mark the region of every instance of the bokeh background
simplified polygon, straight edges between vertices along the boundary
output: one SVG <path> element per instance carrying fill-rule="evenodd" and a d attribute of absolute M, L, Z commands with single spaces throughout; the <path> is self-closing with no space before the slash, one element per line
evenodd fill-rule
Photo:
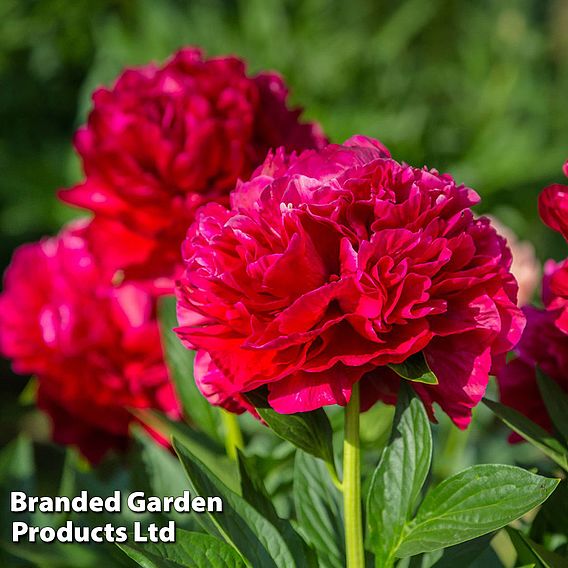
<path fill-rule="evenodd" d="M 561 166 L 568 155 L 568 6 L 567 0 L 400 0 L 160 0 L 0 0 L 0 263 L 3 271 L 17 245 L 56 232 L 63 222 L 77 213 L 56 202 L 55 190 L 81 179 L 80 166 L 71 146 L 73 133 L 89 111 L 91 91 L 100 84 L 111 84 L 123 67 L 161 61 L 182 45 L 199 44 L 211 55 L 233 53 L 248 59 L 251 72 L 274 68 L 283 74 L 291 87 L 293 102 L 306 107 L 305 117 L 319 121 L 334 142 L 358 133 L 379 137 L 399 160 L 451 172 L 457 180 L 475 188 L 484 197 L 479 212 L 490 212 L 535 246 L 540 259 L 566 256 L 565 243 L 538 221 L 536 202 L 538 192 L 549 183 L 562 180 Z M 469 438 L 446 425 L 440 432 L 444 440 L 437 464 L 439 475 L 453 472 L 472 460 L 507 462 L 540 460 L 527 446 L 513 453 L 505 443 L 506 432 L 481 410 Z M 46 436 L 46 426 L 27 402 L 26 379 L 11 375 L 7 361 L 0 362 L 0 445 L 24 431 L 40 439 Z M 375 414 L 363 421 L 371 441 L 373 428 L 383 427 Z"/>

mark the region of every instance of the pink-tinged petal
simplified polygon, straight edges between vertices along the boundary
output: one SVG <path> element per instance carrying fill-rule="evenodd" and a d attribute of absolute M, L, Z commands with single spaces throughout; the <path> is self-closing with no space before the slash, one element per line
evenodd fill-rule
<path fill-rule="evenodd" d="M 522 309 L 511 303 L 511 297 L 515 297 L 515 295 L 509 295 L 504 289 L 500 289 L 493 293 L 493 298 L 499 313 L 500 323 L 500 328 L 496 339 L 492 345 L 492 353 L 494 356 L 504 354 L 514 348 L 520 340 L 526 323 L 526 319 Z M 494 375 L 495 370 L 491 371 Z"/>
<path fill-rule="evenodd" d="M 172 266 L 179 262 L 180 254 L 179 250 L 169 256 L 157 246 L 155 239 L 142 236 L 130 230 L 120 223 L 103 217 L 96 217 L 90 224 L 88 230 L 88 237 L 91 249 L 98 262 L 102 264 L 115 275 L 116 280 L 124 279 L 137 281 L 146 286 L 154 287 L 156 292 L 171 293 L 175 279 L 180 275 L 178 271 L 172 270 Z M 153 265 L 151 277 L 147 265 Z"/>

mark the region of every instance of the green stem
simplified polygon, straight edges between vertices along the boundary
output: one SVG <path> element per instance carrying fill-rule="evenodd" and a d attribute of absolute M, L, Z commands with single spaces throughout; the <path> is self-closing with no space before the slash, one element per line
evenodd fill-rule
<path fill-rule="evenodd" d="M 364 568 L 364 555 L 362 521 L 361 497 L 360 460 L 359 419 L 360 411 L 359 386 L 357 382 L 353 387 L 351 398 L 345 410 L 344 458 L 343 471 L 343 487 L 345 522 L 345 533 L 347 568 Z"/>
<path fill-rule="evenodd" d="M 225 446 L 228 457 L 233 460 L 237 460 L 237 449 L 242 449 L 244 445 L 241 431 L 236 414 L 223 410 L 221 411 L 225 432 Z"/>

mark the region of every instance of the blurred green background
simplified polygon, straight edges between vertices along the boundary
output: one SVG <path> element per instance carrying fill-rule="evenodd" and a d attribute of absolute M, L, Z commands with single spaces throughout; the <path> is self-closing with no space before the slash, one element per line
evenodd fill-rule
<path fill-rule="evenodd" d="M 568 2 L 536 0 L 405 0 L 398 2 L 382 0 L 160 0 L 0 0 L 0 255 L 3 269 L 16 245 L 56 231 L 64 221 L 76 213 L 56 202 L 55 190 L 78 180 L 82 174 L 71 143 L 74 130 L 84 120 L 90 104 L 90 94 L 97 85 L 111 83 L 123 67 L 161 60 L 187 43 L 201 45 L 209 55 L 233 53 L 248 59 L 251 72 L 274 68 L 284 75 L 291 88 L 293 102 L 306 107 L 305 117 L 319 121 L 333 141 L 341 141 L 356 132 L 378 137 L 392 150 L 394 157 L 417 166 L 428 165 L 453 174 L 458 180 L 475 188 L 484 197 L 480 212 L 490 211 L 535 245 L 540 258 L 565 256 L 565 244 L 538 221 L 536 198 L 542 186 L 562 179 L 561 167 L 568 154 Z M 7 361 L 0 368 L 0 442 L 5 442 L 22 429 L 37 429 L 34 420 L 15 403 L 26 381 L 11 379 Z M 498 454 L 504 446 L 504 431 L 493 437 L 490 424 L 483 431 L 474 431 L 475 452 L 483 452 L 498 437 Z"/>

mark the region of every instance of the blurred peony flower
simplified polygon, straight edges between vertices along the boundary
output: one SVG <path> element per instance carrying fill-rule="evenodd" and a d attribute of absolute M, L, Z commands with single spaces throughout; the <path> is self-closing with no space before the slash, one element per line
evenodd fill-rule
<path fill-rule="evenodd" d="M 180 51 L 161 68 L 154 65 L 124 71 L 112 89 L 100 88 L 93 96 L 94 106 L 87 123 L 76 135 L 75 146 L 82 160 L 86 178 L 84 182 L 60 193 L 60 198 L 69 203 L 95 212 L 93 245 L 102 251 L 106 261 L 126 270 L 126 277 L 139 278 L 171 275 L 173 268 L 181 263 L 179 249 L 197 207 L 211 200 L 228 203 L 228 194 L 239 178 L 246 179 L 262 161 L 270 148 L 283 146 L 289 151 L 321 147 L 326 141 L 317 125 L 299 122 L 300 111 L 286 108 L 287 88 L 279 75 L 270 72 L 248 78 L 243 61 L 232 57 L 204 59 L 200 50 L 189 47 Z"/>
<path fill-rule="evenodd" d="M 545 269 L 545 291 L 543 298 L 547 308 L 555 313 L 556 323 L 560 330 L 568 334 L 568 259 L 559 264 L 550 261 Z M 568 242 L 568 186 L 553 184 L 543 190 L 539 198 L 539 210 L 541 217 L 546 224 L 563 235 Z M 568 177 L 568 160 L 564 165 L 564 172 Z"/>
<path fill-rule="evenodd" d="M 213 202 L 200 210 L 184 244 L 185 273 L 178 286 L 178 335 L 187 347 L 208 353 L 208 368 L 197 376 L 198 386 L 215 405 L 266 385 L 269 404 L 279 413 L 295 413 L 333 404 L 346 405 L 354 383 L 361 380 L 363 407 L 370 407 L 378 398 L 392 403 L 400 378 L 385 365 L 401 363 L 421 350 L 440 383 L 436 385 L 412 384 L 432 413 L 432 404 L 437 401 L 459 427 L 466 427 L 485 390 L 491 368 L 503 364 L 505 354 L 519 339 L 525 320 L 516 304 L 517 284 L 510 272 L 511 252 L 486 218 L 475 219 L 470 208 L 480 200 L 474 191 L 433 170 L 419 169 L 396 162 L 378 141 L 359 136 L 337 145 L 288 157 L 282 151 L 270 156 L 249 182 L 239 184 L 231 197 L 231 210 Z"/>
<path fill-rule="evenodd" d="M 552 432 L 552 425 L 537 385 L 535 366 L 539 366 L 543 372 L 555 381 L 568 393 L 568 335 L 559 330 L 555 323 L 556 314 L 552 311 L 539 309 L 528 305 L 523 310 L 527 319 L 527 324 L 521 340 L 516 348 L 517 358 L 509 362 L 498 374 L 498 381 L 501 397 L 503 403 L 514 408 L 532 420 Z M 511 441 L 522 441 L 518 435 L 512 433 L 510 437 Z"/>
<path fill-rule="evenodd" d="M 522 306 L 529 304 L 541 279 L 542 274 L 541 267 L 536 257 L 534 246 L 529 241 L 520 241 L 513 231 L 508 227 L 489 214 L 488 217 L 498 233 L 506 239 L 508 245 L 511 250 L 513 260 L 511 267 L 511 271 L 518 283 L 519 288 L 518 293 L 518 304 Z"/>
<path fill-rule="evenodd" d="M 503 403 L 514 408 L 546 429 L 552 432 L 552 425 L 540 393 L 536 379 L 536 365 L 568 393 L 568 259 L 560 263 L 550 260 L 545 263 L 542 292 L 545 310 L 530 306 L 524 308 L 527 324 L 516 350 L 517 358 L 509 362 L 498 374 L 498 381 Z M 545 223 L 568 239 L 568 186 L 554 184 L 544 189 L 539 198 L 539 212 Z M 510 441 L 522 441 L 518 435 L 511 434 Z M 568 177 L 568 161 L 564 166 L 564 172 Z"/>
<path fill-rule="evenodd" d="M 76 222 L 67 227 L 56 237 L 20 247 L 6 273 L 4 290 L 0 297 L 0 352 L 13 360 L 14 371 L 21 374 L 35 374 L 38 378 L 38 404 L 53 420 L 53 439 L 58 443 L 77 445 L 87 458 L 96 463 L 110 448 L 125 448 L 132 417 L 127 408 L 156 408 L 177 417 L 178 406 L 163 359 L 157 322 L 155 316 L 155 298 L 141 287 L 130 283 L 115 286 L 111 282 L 112 274 L 100 265 L 91 252 L 86 237 L 89 227 L 83 222 Z"/>

